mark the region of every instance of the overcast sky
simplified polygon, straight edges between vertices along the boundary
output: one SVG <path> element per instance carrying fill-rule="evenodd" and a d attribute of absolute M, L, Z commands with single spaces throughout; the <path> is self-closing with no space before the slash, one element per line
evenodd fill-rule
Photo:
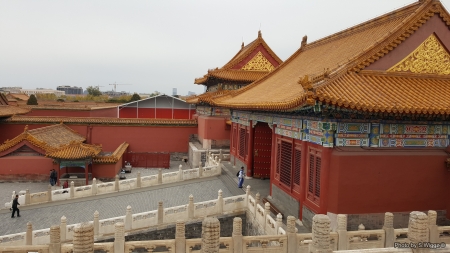
<path fill-rule="evenodd" d="M 55 88 L 60 85 L 79 86 L 83 87 L 100 85 L 100 91 L 112 90 L 111 83 L 132 84 L 128 86 L 117 86 L 118 91 L 150 93 L 156 90 L 171 95 L 173 87 L 178 89 L 178 94 L 185 95 L 189 91 L 203 93 L 203 87 L 194 84 L 194 79 L 203 76 L 209 68 L 221 67 L 235 55 L 240 48 L 242 39 L 246 45 L 256 38 L 260 27 L 264 39 L 281 59 L 285 60 L 299 48 L 303 36 L 308 35 L 308 43 L 413 2 L 409 0 L 291 0 L 284 1 L 266 0 L 245 1 L 241 0 L 193 0 L 189 1 L 153 0 L 90 0 L 68 1 L 64 0 L 46 1 L 37 0 L 23 1 L 0 0 L 0 86 L 20 86 L 24 88 Z M 445 7 L 450 9 L 450 0 L 441 0 Z"/>

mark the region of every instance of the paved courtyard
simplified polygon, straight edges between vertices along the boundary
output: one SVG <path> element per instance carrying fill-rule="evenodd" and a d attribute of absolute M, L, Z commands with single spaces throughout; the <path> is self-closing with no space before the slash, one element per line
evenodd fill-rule
<path fill-rule="evenodd" d="M 53 225 L 60 224 L 60 218 L 65 215 L 67 219 L 67 224 L 73 224 L 93 220 L 93 214 L 97 209 L 102 219 L 125 215 L 126 207 L 130 204 L 133 213 L 143 212 L 157 209 L 159 200 L 164 202 L 164 207 L 170 207 L 187 204 L 191 193 L 194 197 L 194 202 L 198 202 L 216 199 L 220 188 L 223 192 L 223 197 L 228 197 L 233 196 L 222 181 L 216 177 L 197 182 L 181 184 L 171 187 L 166 187 L 135 193 L 126 194 L 100 198 L 92 200 L 62 204 L 54 203 L 47 206 L 37 207 L 30 206 L 21 208 L 21 218 L 11 219 L 9 210 L 3 210 L 0 213 L 2 220 L 2 225 L 0 228 L 0 235 L 2 235 L 25 232 L 27 222 L 30 221 L 33 225 L 33 230 L 37 230 L 47 228 Z"/>

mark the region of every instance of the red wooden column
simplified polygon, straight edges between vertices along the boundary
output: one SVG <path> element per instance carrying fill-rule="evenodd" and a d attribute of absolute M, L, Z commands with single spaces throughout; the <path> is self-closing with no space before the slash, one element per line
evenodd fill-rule
<path fill-rule="evenodd" d="M 307 141 L 302 141 L 301 146 L 302 158 L 301 162 L 300 179 L 300 198 L 299 217 L 302 218 L 302 214 L 303 202 L 304 202 L 306 198 L 306 194 L 307 180 L 306 181 L 307 176 L 308 164 L 307 165 L 308 154 L 308 150 Z"/>
<path fill-rule="evenodd" d="M 447 198 L 446 209 L 446 218 L 449 219 L 450 219 L 450 198 Z M 450 185 L 450 168 L 447 167 L 446 170 L 447 168 L 447 185 Z M 450 196 L 450 189 L 448 186 L 447 189 L 447 194 L 448 192 L 447 196 Z"/>
<path fill-rule="evenodd" d="M 326 214 L 327 212 L 328 196 L 329 183 L 330 165 L 331 155 L 333 148 L 322 148 L 321 161 L 322 161 L 321 174 L 321 180 L 320 185 L 321 189 L 320 204 L 320 213 L 322 214 Z"/>
<path fill-rule="evenodd" d="M 58 163 L 56 164 L 57 168 L 57 171 L 56 169 L 57 173 L 57 180 L 56 185 L 59 186 L 60 186 L 60 181 L 59 183 L 60 179 L 60 176 L 61 172 L 60 167 L 60 163 Z"/>
<path fill-rule="evenodd" d="M 269 193 L 271 197 L 272 195 L 272 180 L 275 179 L 276 163 L 276 143 L 277 143 L 275 131 L 276 125 L 274 125 L 276 124 L 272 125 L 272 138 L 271 157 L 271 166 L 270 181 L 269 186 L 270 184 L 270 191 Z"/>

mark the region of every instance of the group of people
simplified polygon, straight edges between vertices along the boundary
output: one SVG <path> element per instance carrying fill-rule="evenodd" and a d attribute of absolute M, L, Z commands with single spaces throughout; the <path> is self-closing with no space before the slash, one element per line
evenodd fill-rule
<path fill-rule="evenodd" d="M 57 181 L 57 172 L 53 169 L 51 170 L 50 171 L 50 185 L 52 186 L 56 185 Z"/>

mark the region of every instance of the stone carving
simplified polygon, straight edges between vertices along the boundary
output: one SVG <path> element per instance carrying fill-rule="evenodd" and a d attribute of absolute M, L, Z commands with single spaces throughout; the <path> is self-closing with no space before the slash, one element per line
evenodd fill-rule
<path fill-rule="evenodd" d="M 294 233 L 296 232 L 295 219 L 296 221 L 295 217 L 291 216 L 288 216 L 287 219 L 287 230 L 286 232 L 290 233 Z"/>
<path fill-rule="evenodd" d="M 330 220 L 328 216 L 322 214 L 318 214 L 313 217 L 312 232 L 312 246 L 315 250 L 311 252 L 331 252 L 330 243 L 331 240 L 330 235 Z"/>
<path fill-rule="evenodd" d="M 25 239 L 25 235 L 14 235 L 16 236 L 6 237 L 1 237 L 0 239 L 0 243 L 6 242 L 10 242 L 19 240 L 23 240 Z"/>
<path fill-rule="evenodd" d="M 154 212 L 150 213 L 148 213 L 134 216 L 133 219 L 133 221 L 141 220 L 146 219 L 152 218 L 156 217 L 156 213 Z"/>
<path fill-rule="evenodd" d="M 47 231 L 40 231 L 35 233 L 34 236 L 35 238 L 40 237 L 46 236 L 50 235 L 50 230 L 45 230 Z"/>
<path fill-rule="evenodd" d="M 185 225 L 184 221 L 177 221 L 176 224 L 176 233 L 175 238 L 185 238 Z"/>
<path fill-rule="evenodd" d="M 81 253 L 94 252 L 94 229 L 93 224 L 87 223 L 84 223 L 77 225 L 74 230 L 73 241 L 73 253 Z"/>
<path fill-rule="evenodd" d="M 241 236 L 242 234 L 242 219 L 239 217 L 235 217 L 233 220 L 233 230 L 232 234 L 236 236 Z"/>
<path fill-rule="evenodd" d="M 204 253 L 215 253 L 219 252 L 220 240 L 219 242 L 220 236 L 220 223 L 218 219 L 216 218 L 205 218 L 205 219 L 202 223 L 202 241 L 201 252 Z"/>
<path fill-rule="evenodd" d="M 337 217 L 337 230 L 347 230 L 347 216 L 343 214 L 338 214 Z"/>
<path fill-rule="evenodd" d="M 101 222 L 100 225 L 100 226 L 104 227 L 102 226 L 107 226 L 117 224 L 115 223 L 122 222 L 123 224 L 124 220 L 122 219 L 116 219 L 112 220 L 109 220 Z"/>
<path fill-rule="evenodd" d="M 393 228 L 394 216 L 392 213 L 388 212 L 387 213 L 386 211 L 384 220 L 384 224 L 383 228 Z"/>
<path fill-rule="evenodd" d="M 184 212 L 187 210 L 187 207 L 183 206 L 185 207 L 174 208 L 170 209 L 166 211 L 165 210 L 165 215 L 171 214 L 175 213 Z"/>
<path fill-rule="evenodd" d="M 253 71 L 271 71 L 275 68 L 265 56 L 260 52 L 259 51 L 256 55 L 241 68 L 242 70 Z"/>
<path fill-rule="evenodd" d="M 60 243 L 60 227 L 58 226 L 51 226 L 50 231 L 50 243 Z"/>
<path fill-rule="evenodd" d="M 436 225 L 437 219 L 437 212 L 435 211 L 430 210 L 429 212 L 428 210 L 429 225 Z"/>
<path fill-rule="evenodd" d="M 216 202 L 214 201 L 212 202 L 205 203 L 203 204 L 199 204 L 195 206 L 196 211 L 198 209 L 207 208 L 213 206 L 217 205 L 216 204 Z"/>
<path fill-rule="evenodd" d="M 410 213 L 410 215 L 408 227 L 408 238 L 411 242 L 416 244 L 420 242 L 424 242 L 428 241 L 428 227 L 429 221 L 428 216 L 424 213 L 415 211 Z"/>
<path fill-rule="evenodd" d="M 424 73 L 431 74 L 450 75 L 450 55 L 444 47 L 436 36 L 432 34 L 418 47 L 409 55 L 404 59 L 388 70 L 388 71 L 393 72 L 400 72 L 409 71 L 415 73 Z"/>

